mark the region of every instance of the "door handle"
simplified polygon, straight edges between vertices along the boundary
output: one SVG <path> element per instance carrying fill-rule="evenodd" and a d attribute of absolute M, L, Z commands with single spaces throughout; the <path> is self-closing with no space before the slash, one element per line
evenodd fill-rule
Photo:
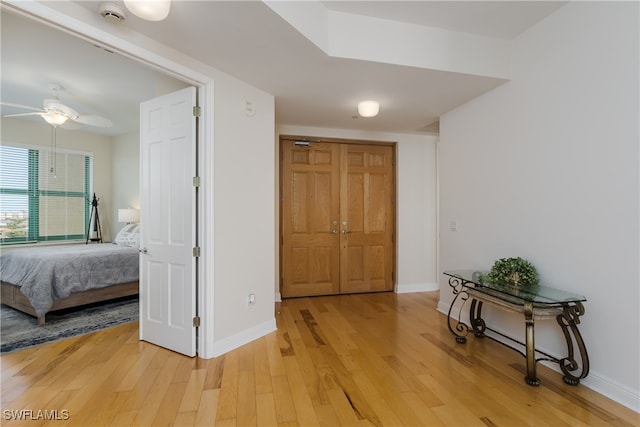
<path fill-rule="evenodd" d="M 139 249 L 139 252 L 143 254 L 147 254 L 148 253 L 148 249 L 145 247 L 146 248 Z"/>
<path fill-rule="evenodd" d="M 348 231 L 344 229 L 342 231 L 343 236 L 344 235 L 351 233 L 351 231 Z"/>
<path fill-rule="evenodd" d="M 338 231 L 335 229 L 330 232 L 333 234 L 338 234 Z"/>

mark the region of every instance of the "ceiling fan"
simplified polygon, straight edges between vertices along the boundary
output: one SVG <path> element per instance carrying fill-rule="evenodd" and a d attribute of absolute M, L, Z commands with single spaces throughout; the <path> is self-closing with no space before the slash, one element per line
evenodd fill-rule
<path fill-rule="evenodd" d="M 55 127 L 71 122 L 99 127 L 113 127 L 113 122 L 105 117 L 94 115 L 88 115 L 80 114 L 72 108 L 60 102 L 58 96 L 58 91 L 61 90 L 61 86 L 52 83 L 49 87 L 52 93 L 52 98 L 43 100 L 43 108 L 38 108 L 26 105 L 1 101 L 1 104 L 5 106 L 27 110 L 31 110 L 28 112 L 4 115 L 3 117 L 17 117 L 37 115 L 43 118 L 46 122 Z"/>

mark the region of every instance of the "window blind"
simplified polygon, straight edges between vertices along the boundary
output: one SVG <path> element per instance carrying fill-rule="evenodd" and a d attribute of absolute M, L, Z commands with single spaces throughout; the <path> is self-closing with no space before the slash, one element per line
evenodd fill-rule
<path fill-rule="evenodd" d="M 60 151 L 55 153 L 43 148 L 28 148 L 4 145 L 0 147 L 0 242 L 5 243 L 19 243 L 39 241 L 82 239 L 85 235 L 89 213 L 92 158 L 89 154 Z"/>

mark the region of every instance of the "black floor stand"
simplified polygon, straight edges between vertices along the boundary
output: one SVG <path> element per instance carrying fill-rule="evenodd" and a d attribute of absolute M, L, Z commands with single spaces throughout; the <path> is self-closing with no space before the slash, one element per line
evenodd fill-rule
<path fill-rule="evenodd" d="M 99 218 L 98 209 L 98 200 L 96 197 L 95 192 L 91 203 L 92 207 L 89 219 L 87 232 L 86 237 L 86 245 L 90 242 L 102 243 L 102 236 L 100 223 Z M 93 220 L 93 230 L 94 234 L 91 238 L 91 232 L 92 218 Z"/>

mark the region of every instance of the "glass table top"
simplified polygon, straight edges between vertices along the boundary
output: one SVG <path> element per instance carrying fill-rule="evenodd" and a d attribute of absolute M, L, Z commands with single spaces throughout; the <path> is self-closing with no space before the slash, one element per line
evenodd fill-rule
<path fill-rule="evenodd" d="M 514 302 L 524 301 L 547 305 L 582 302 L 587 300 L 584 296 L 561 290 L 544 285 L 526 286 L 515 286 L 511 284 L 501 283 L 492 283 L 482 278 L 490 271 L 468 270 L 444 271 L 445 275 L 465 281 L 465 286 L 474 288 L 476 291 Z"/>

